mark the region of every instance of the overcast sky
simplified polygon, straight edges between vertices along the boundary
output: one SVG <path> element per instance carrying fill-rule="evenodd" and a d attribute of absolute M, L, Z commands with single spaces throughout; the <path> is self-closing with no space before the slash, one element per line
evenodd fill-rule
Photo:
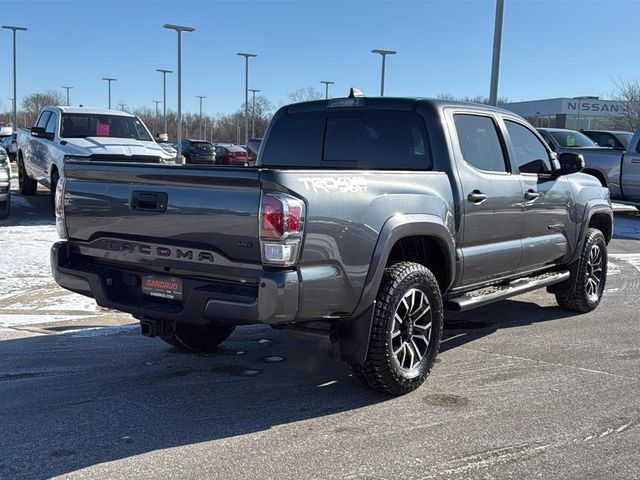
<path fill-rule="evenodd" d="M 247 51 L 259 54 L 250 64 L 250 88 L 259 88 L 276 106 L 286 101 L 287 93 L 309 85 L 323 91 L 320 80 L 333 80 L 332 96 L 345 96 L 350 86 L 357 86 L 369 96 L 379 94 L 380 57 L 369 53 L 373 48 L 396 49 L 399 54 L 388 58 L 385 92 L 388 96 L 488 95 L 495 9 L 495 0 L 443 1 L 424 0 L 356 1 L 349 0 L 231 1 L 126 1 L 106 0 L 60 1 L 2 1 L 1 23 L 29 27 L 29 31 L 18 33 L 18 96 L 72 84 L 71 101 L 89 106 L 107 106 L 107 88 L 104 75 L 118 78 L 113 87 L 113 103 L 153 107 L 152 100 L 162 98 L 162 78 L 155 68 L 177 68 L 176 34 L 161 27 L 166 22 L 195 26 L 196 32 L 183 34 L 183 110 L 197 112 L 197 95 L 205 95 L 204 111 L 211 114 L 236 110 L 244 99 L 244 63 L 236 52 Z M 506 0 L 499 95 L 514 101 L 565 96 L 591 95 L 606 96 L 614 90 L 613 80 L 638 78 L 638 23 L 640 19 L 640 1 L 592 0 Z M 12 92 L 10 31 L 2 30 L 0 34 L 0 101 L 7 110 Z M 176 109 L 176 75 L 168 77 L 168 107 Z"/>

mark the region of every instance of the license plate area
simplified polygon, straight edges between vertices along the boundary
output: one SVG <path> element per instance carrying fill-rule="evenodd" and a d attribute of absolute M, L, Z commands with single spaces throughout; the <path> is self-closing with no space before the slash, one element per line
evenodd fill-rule
<path fill-rule="evenodd" d="M 142 293 L 151 297 L 180 301 L 183 296 L 183 284 L 181 279 L 173 277 L 154 275 L 143 275 L 142 280 Z"/>

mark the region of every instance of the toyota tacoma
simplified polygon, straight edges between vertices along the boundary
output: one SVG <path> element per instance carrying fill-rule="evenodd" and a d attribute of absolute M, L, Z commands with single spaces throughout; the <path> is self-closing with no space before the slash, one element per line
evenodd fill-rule
<path fill-rule="evenodd" d="M 563 309 L 583 313 L 595 309 L 602 299 L 607 273 L 607 246 L 612 234 L 612 210 L 608 191 L 592 176 L 581 173 L 583 157 L 575 153 L 552 154 L 538 132 L 519 116 L 494 107 L 429 99 L 348 97 L 283 106 L 270 122 L 254 168 L 118 163 L 72 159 L 64 165 L 64 180 L 57 184 L 56 219 L 61 241 L 52 246 L 51 263 L 56 282 L 67 289 L 94 298 L 99 305 L 133 314 L 140 321 L 142 334 L 160 337 L 173 346 L 196 351 L 212 351 L 240 325 L 265 324 L 297 334 L 323 337 L 352 368 L 354 375 L 376 390 L 398 395 L 412 391 L 423 383 L 434 363 L 442 336 L 444 310 L 464 311 L 536 289 L 547 288 Z"/>

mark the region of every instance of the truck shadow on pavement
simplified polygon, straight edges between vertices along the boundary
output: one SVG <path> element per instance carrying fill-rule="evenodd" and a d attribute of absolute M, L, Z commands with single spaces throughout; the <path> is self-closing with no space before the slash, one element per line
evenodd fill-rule
<path fill-rule="evenodd" d="M 62 334 L 41 335 L 0 341 L 0 478 L 49 478 L 99 464 L 163 449 L 190 445 L 260 432 L 281 425 L 348 411 L 391 400 L 388 396 L 371 391 L 352 378 L 346 365 L 326 356 L 322 345 L 261 326 L 239 328 L 217 352 L 210 354 L 183 354 L 160 340 L 141 337 L 136 326 L 91 329 Z M 441 352 L 471 342 L 501 329 L 564 318 L 571 315 L 559 309 L 512 300 L 463 314 L 449 315 Z M 303 437 L 312 434 L 314 425 L 306 425 L 298 434 Z"/>
<path fill-rule="evenodd" d="M 348 366 L 336 360 L 328 359 L 319 345 L 263 327 L 249 327 L 237 330 L 218 352 L 210 354 L 183 354 L 160 340 L 141 337 L 135 327 L 113 327 L 72 333 L 32 336 L 0 342 L 0 478 L 50 478 L 99 464 L 158 450 L 201 443 L 264 431 L 276 426 L 360 408 L 391 398 L 369 390 L 350 377 Z M 300 436 L 308 435 L 311 427 L 305 427 Z"/>
<path fill-rule="evenodd" d="M 443 337 L 440 348 L 441 353 L 469 343 L 492 334 L 501 329 L 520 327 L 548 321 L 559 320 L 576 316 L 577 313 L 563 310 L 556 306 L 541 306 L 537 304 L 516 299 L 509 299 L 463 313 L 445 312 L 445 317 Z"/>

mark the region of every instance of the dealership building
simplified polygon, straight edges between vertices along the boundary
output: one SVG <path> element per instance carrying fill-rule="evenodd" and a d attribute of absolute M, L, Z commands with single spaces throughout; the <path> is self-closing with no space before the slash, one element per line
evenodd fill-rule
<path fill-rule="evenodd" d="M 626 108 L 625 102 L 610 100 L 603 100 L 598 97 L 584 96 L 586 97 L 562 98 L 557 98 L 507 103 L 500 106 L 525 118 L 533 125 L 537 127 L 567 128 L 577 130 L 583 129 L 587 130 L 594 129 L 612 130 L 619 129 L 619 118 L 624 115 Z"/>

